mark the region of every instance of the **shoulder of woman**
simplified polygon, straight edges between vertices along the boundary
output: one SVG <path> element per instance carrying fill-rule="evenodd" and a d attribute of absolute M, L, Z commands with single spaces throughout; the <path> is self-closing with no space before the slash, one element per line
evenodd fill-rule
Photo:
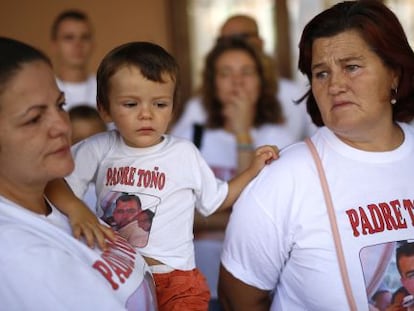
<path fill-rule="evenodd" d="M 273 172 L 271 173 L 280 174 L 292 175 L 294 176 L 300 173 L 309 168 L 309 164 L 313 164 L 313 160 L 309 149 L 304 142 L 298 142 L 293 144 L 292 144 L 285 147 L 280 151 L 279 158 L 271 163 L 269 167 Z"/>

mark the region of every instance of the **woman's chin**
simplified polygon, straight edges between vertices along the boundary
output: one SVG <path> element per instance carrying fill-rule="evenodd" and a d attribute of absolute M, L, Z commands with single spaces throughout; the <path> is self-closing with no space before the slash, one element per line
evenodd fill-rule
<path fill-rule="evenodd" d="M 60 165 L 56 167 L 55 173 L 56 177 L 54 178 L 62 178 L 67 176 L 71 174 L 75 168 L 73 160 L 72 159 L 70 160 L 64 162 L 66 163 L 60 163 Z"/>

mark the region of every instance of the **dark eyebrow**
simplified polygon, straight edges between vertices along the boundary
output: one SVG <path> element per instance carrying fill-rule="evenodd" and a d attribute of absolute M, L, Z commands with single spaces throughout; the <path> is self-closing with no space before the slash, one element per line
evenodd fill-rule
<path fill-rule="evenodd" d="M 318 63 L 311 66 L 311 71 L 314 71 L 316 68 L 324 66 L 323 65 L 323 63 Z"/>
<path fill-rule="evenodd" d="M 20 117 L 23 117 L 27 115 L 30 111 L 38 109 L 39 110 L 44 110 L 48 107 L 47 106 L 46 104 L 38 104 L 30 107 L 25 111 L 22 113 Z M 64 101 L 64 94 L 61 90 L 55 101 L 55 103 L 60 103 L 63 99 Z"/>

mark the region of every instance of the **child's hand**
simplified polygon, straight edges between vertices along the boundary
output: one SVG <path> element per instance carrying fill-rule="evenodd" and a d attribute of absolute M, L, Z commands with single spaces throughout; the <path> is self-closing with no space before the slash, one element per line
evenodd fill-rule
<path fill-rule="evenodd" d="M 88 246 L 92 248 L 97 244 L 102 250 L 106 250 L 107 246 L 105 238 L 112 240 L 116 239 L 114 233 L 111 228 L 100 223 L 98 219 L 95 214 L 91 212 L 87 206 L 81 201 L 77 204 L 70 209 L 70 215 L 68 215 L 72 229 L 74 237 L 80 239 L 82 235 L 85 239 Z"/>
<path fill-rule="evenodd" d="M 278 146 L 270 145 L 264 145 L 266 146 L 261 146 L 256 149 L 255 152 L 255 157 L 265 157 L 265 164 L 269 164 L 274 160 L 278 159 L 280 150 L 276 147 Z"/>
<path fill-rule="evenodd" d="M 269 164 L 275 160 L 279 158 L 279 149 L 275 146 L 267 145 L 263 145 L 265 146 L 258 147 L 255 151 L 254 157 L 252 163 L 250 167 L 254 170 L 255 170 L 256 174 L 267 164 Z"/>
<path fill-rule="evenodd" d="M 249 167 L 245 170 L 231 179 L 229 182 L 228 190 L 229 188 L 228 194 L 226 198 L 220 207 L 217 211 L 223 211 L 230 208 L 234 203 L 240 194 L 243 189 L 252 179 L 256 177 L 258 173 L 262 170 L 265 165 L 270 163 L 279 157 L 279 149 L 275 146 L 266 145 L 256 149 L 254 153 L 253 158 Z"/>

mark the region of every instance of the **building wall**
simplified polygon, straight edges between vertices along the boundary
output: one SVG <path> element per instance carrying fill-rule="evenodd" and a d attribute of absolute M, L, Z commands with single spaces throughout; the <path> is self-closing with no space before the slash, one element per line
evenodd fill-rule
<path fill-rule="evenodd" d="M 107 52 L 115 46 L 129 41 L 142 40 L 154 42 L 169 50 L 171 49 L 170 34 L 171 28 L 169 24 L 171 20 L 168 11 L 168 0 L 120 0 L 116 1 L 108 0 L 19 0 L 12 1 L 0 0 L 0 35 L 14 38 L 34 45 L 50 55 L 49 33 L 51 25 L 55 17 L 64 9 L 76 8 L 85 11 L 90 17 L 95 29 L 96 46 L 91 63 L 91 70 L 95 71 L 100 61 Z"/>

